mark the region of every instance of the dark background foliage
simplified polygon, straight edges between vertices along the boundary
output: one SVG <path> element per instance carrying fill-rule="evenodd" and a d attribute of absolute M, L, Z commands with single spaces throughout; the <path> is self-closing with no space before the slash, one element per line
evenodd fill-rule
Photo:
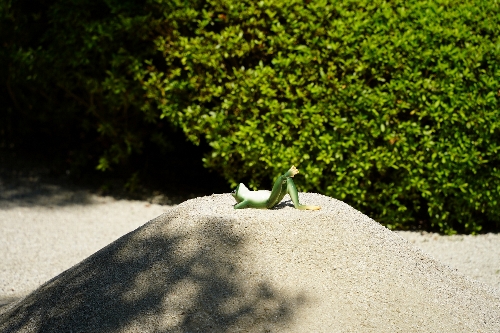
<path fill-rule="evenodd" d="M 155 20 L 150 13 L 151 7 L 136 1 L 42 1 L 35 2 L 28 1 L 8 1 L 1 4 L 0 32 L 3 46 L 1 50 L 1 83 L 0 141 L 6 161 L 12 159 L 12 151 L 23 156 L 20 160 L 34 159 L 50 166 L 53 175 L 63 172 L 81 183 L 101 182 L 104 190 L 125 186 L 126 190 L 136 192 L 143 183 L 156 190 L 174 191 L 176 196 L 186 197 L 193 193 L 203 194 L 224 191 L 228 186 L 220 176 L 203 168 L 201 158 L 209 146 L 203 141 L 197 147 L 187 141 L 181 130 L 176 129 L 166 120 L 161 120 L 158 112 L 143 112 L 144 90 L 134 76 L 134 66 L 140 66 L 157 54 L 153 40 L 158 33 Z M 95 172 L 96 168 L 107 173 L 101 174 Z"/>
<path fill-rule="evenodd" d="M 177 166 L 174 155 L 199 161 L 203 156 L 204 165 L 222 175 L 232 186 L 243 180 L 255 188 L 268 188 L 273 178 L 295 164 L 301 169 L 300 190 L 314 191 L 343 200 L 391 228 L 436 230 L 447 233 L 488 231 L 500 226 L 499 114 L 500 76 L 500 3 L 480 0 L 447 1 L 443 0 L 378 1 L 348 0 L 274 1 L 70 1 L 44 0 L 32 5 L 22 1 L 4 1 L 1 10 L 2 66 L 1 70 L 2 94 L 1 138 L 3 146 L 53 148 L 76 173 L 91 166 L 103 171 L 156 175 L 163 165 Z M 195 184 L 215 177 L 181 167 L 182 180 L 198 174 Z M 184 138 L 201 147 L 194 149 Z"/>

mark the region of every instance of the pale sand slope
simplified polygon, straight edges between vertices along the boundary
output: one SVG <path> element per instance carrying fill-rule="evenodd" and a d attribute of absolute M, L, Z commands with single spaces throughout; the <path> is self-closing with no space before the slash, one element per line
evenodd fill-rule
<path fill-rule="evenodd" d="M 322 205 L 321 212 L 299 211 L 284 204 L 275 210 L 233 210 L 233 198 L 228 193 L 189 200 L 107 246 L 79 264 L 59 275 L 16 304 L 12 304 L 0 317 L 0 332 L 7 332 L 308 332 L 500 332 L 500 293 L 484 284 L 472 281 L 433 259 L 407 241 L 340 201 L 316 194 L 301 194 L 302 203 Z"/>

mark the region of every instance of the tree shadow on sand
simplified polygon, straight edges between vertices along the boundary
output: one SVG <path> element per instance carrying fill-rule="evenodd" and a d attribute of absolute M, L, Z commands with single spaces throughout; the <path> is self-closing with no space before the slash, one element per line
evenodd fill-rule
<path fill-rule="evenodd" d="M 265 332 L 275 331 L 290 324 L 294 311 L 305 301 L 303 296 L 280 293 L 271 285 L 260 278 L 258 272 L 250 271 L 241 263 L 245 261 L 244 238 L 231 230 L 232 221 L 228 219 L 208 217 L 201 218 L 189 230 L 179 232 L 179 228 L 171 226 L 173 220 L 182 221 L 173 214 L 165 218 L 161 217 L 126 235 L 50 281 L 20 302 L 12 306 L 0 315 L 0 331 L 7 333 L 25 330 L 36 332 L 120 332 L 131 331 L 154 332 Z"/>
<path fill-rule="evenodd" d="M 176 153 L 159 156 L 157 151 L 149 152 L 150 161 L 145 163 L 142 168 L 136 165 L 137 169 L 118 168 L 112 173 L 99 171 L 90 166 L 77 171 L 78 167 L 67 163 L 56 160 L 39 151 L 9 150 L 0 148 L 0 209 L 6 209 L 19 207 L 88 205 L 93 203 L 93 194 L 100 196 L 108 196 L 118 199 L 139 200 L 164 205 L 175 205 L 195 197 L 225 192 L 229 190 L 227 183 L 221 176 L 203 167 L 202 160 L 203 150 L 186 142 L 178 141 L 176 145 Z"/>

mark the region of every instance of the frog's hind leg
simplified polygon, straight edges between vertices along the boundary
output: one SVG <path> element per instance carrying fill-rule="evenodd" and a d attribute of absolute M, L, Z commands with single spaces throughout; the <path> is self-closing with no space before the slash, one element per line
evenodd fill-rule
<path fill-rule="evenodd" d="M 296 209 L 303 210 L 319 210 L 320 206 L 307 205 L 303 205 L 299 203 L 298 194 L 298 192 L 294 183 L 292 179 L 291 178 L 287 178 L 287 191 L 291 198 L 294 205 Z"/>

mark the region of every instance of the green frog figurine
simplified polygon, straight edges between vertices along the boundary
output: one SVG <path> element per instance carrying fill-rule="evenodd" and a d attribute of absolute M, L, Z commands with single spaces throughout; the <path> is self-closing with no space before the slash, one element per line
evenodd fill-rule
<path fill-rule="evenodd" d="M 274 184 L 272 191 L 262 190 L 254 191 L 250 191 L 244 184 L 240 183 L 232 193 L 233 196 L 237 202 L 234 207 L 236 209 L 249 208 L 270 209 L 274 207 L 283 199 L 286 194 L 289 194 L 296 209 L 303 210 L 319 210 L 320 206 L 304 205 L 300 204 L 298 198 L 298 192 L 292 178 L 300 171 L 293 165 L 286 173 L 278 177 Z"/>

